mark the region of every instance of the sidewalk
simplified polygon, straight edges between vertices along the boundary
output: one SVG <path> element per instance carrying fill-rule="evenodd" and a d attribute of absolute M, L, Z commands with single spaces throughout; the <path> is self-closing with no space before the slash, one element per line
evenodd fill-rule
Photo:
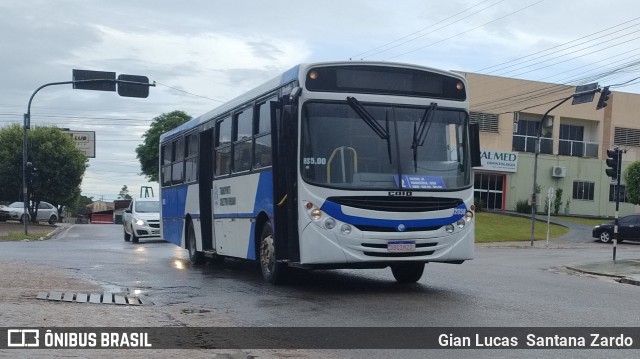
<path fill-rule="evenodd" d="M 576 265 L 566 266 L 567 269 L 587 274 L 617 278 L 620 283 L 623 283 L 636 285 L 640 285 L 640 260 L 636 259 L 630 260 L 621 260 L 591 263 Z"/>
<path fill-rule="evenodd" d="M 593 275 L 615 278 L 621 283 L 636 285 L 640 285 L 640 259 L 629 259 L 622 260 L 565 265 L 567 269 L 578 272 Z M 597 240 L 592 237 L 592 233 L 593 227 L 582 224 L 559 219 L 552 216 L 549 221 L 554 224 L 560 225 L 569 228 L 569 233 L 549 241 L 549 247 L 554 248 L 562 248 L 568 245 L 575 247 L 576 244 L 585 244 L 592 243 Z M 512 242 L 510 247 L 531 248 L 530 242 Z M 547 217 L 542 215 L 536 215 L 536 225 L 546 225 Z M 530 215 L 509 212 L 504 214 L 523 217 L 530 217 Z M 486 244 L 486 247 L 495 247 L 506 244 L 504 243 Z M 545 241 L 538 240 L 534 243 L 538 246 Z M 608 221 L 603 219 L 603 223 Z"/>

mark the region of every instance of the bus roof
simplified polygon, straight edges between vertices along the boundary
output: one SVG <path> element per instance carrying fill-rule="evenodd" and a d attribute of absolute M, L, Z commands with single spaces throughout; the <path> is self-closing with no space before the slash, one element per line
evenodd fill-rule
<path fill-rule="evenodd" d="M 171 138 L 176 135 L 197 127 L 202 124 L 212 119 L 224 114 L 242 104 L 257 98 L 283 85 L 287 84 L 300 78 L 300 74 L 306 74 L 307 69 L 311 67 L 327 65 L 373 65 L 409 68 L 423 70 L 458 78 L 465 82 L 464 77 L 460 74 L 448 71 L 417 65 L 402 63 L 371 61 L 335 61 L 331 62 L 303 63 L 295 66 L 280 75 L 245 93 L 217 107 L 212 110 L 189 121 L 171 130 L 166 132 L 160 136 L 160 142 Z"/>

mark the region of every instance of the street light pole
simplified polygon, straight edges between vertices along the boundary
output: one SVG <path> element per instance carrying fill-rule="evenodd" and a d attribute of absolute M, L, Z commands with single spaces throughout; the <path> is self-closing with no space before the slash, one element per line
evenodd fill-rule
<path fill-rule="evenodd" d="M 34 91 L 29 100 L 27 111 L 24 115 L 24 120 L 23 129 L 24 133 L 23 142 L 23 156 L 22 173 L 23 179 L 22 183 L 23 187 L 24 233 L 28 236 L 28 227 L 29 217 L 28 206 L 30 201 L 26 177 L 27 172 L 28 152 L 28 138 L 27 134 L 30 127 L 30 111 L 32 102 L 36 94 L 42 89 L 49 86 L 72 84 L 78 89 L 109 91 L 116 91 L 116 84 L 119 96 L 130 97 L 147 98 L 149 93 L 148 88 L 156 86 L 155 82 L 151 85 L 147 76 L 129 75 L 120 75 L 116 80 L 115 73 L 111 73 L 83 70 L 73 70 L 74 80 L 70 81 L 48 83 L 41 86 Z"/>
<path fill-rule="evenodd" d="M 29 100 L 27 111 L 24 115 L 23 132 L 23 161 L 22 165 L 23 189 L 23 200 L 24 234 L 28 236 L 28 224 L 30 216 L 28 209 L 30 201 L 26 177 L 27 177 L 28 147 L 28 137 L 27 133 L 30 128 L 30 111 L 32 102 L 36 94 L 42 89 L 49 86 L 55 85 L 72 84 L 74 81 L 66 81 L 64 82 L 59 82 L 49 83 L 41 86 L 34 91 Z"/>
<path fill-rule="evenodd" d="M 543 116 L 537 128 L 536 139 L 534 163 L 533 184 L 531 202 L 532 203 L 531 210 L 531 234 L 530 243 L 532 247 L 534 243 L 535 218 L 537 203 L 536 193 L 537 181 L 538 157 L 540 151 L 541 143 L 542 128 L 549 113 L 570 99 L 593 94 L 601 90 L 598 88 L 594 88 L 586 91 L 577 92 L 565 98 L 560 102 L 548 110 Z"/>

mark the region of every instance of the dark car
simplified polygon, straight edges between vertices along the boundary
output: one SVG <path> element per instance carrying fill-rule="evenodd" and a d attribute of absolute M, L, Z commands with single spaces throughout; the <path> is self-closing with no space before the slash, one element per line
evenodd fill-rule
<path fill-rule="evenodd" d="M 621 242 L 625 240 L 636 241 L 640 241 L 640 214 L 633 214 L 619 218 L 618 231 L 618 242 Z M 592 232 L 593 237 L 598 239 L 604 243 L 608 243 L 613 240 L 614 228 L 614 221 L 611 222 L 595 226 Z"/>

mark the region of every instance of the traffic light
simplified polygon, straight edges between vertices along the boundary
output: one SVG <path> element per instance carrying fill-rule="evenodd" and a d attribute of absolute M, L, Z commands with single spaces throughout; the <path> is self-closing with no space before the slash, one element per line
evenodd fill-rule
<path fill-rule="evenodd" d="M 26 165 L 26 178 L 28 183 L 30 183 L 33 177 L 34 171 L 34 167 L 32 163 L 33 162 L 27 162 Z"/>
<path fill-rule="evenodd" d="M 614 180 L 618 179 L 620 167 L 620 151 L 617 147 L 613 149 L 608 149 L 607 154 L 608 158 L 606 160 L 607 167 L 610 167 L 605 170 L 606 174 Z"/>
<path fill-rule="evenodd" d="M 607 106 L 607 101 L 610 97 L 611 91 L 609 90 L 609 86 L 607 86 L 602 89 L 601 94 L 596 107 L 597 110 L 601 109 Z"/>

